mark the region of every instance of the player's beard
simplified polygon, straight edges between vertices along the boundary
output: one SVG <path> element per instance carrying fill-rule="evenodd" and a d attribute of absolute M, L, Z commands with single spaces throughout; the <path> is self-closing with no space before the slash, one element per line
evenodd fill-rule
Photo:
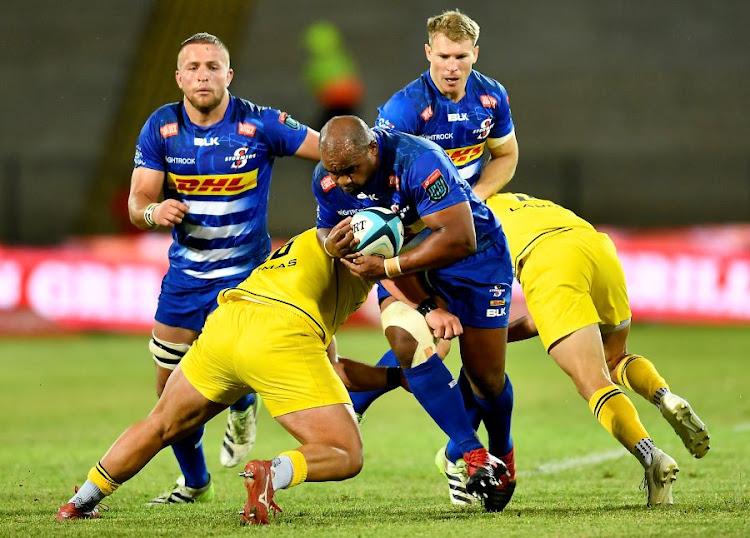
<path fill-rule="evenodd" d="M 209 95 L 203 95 L 197 96 L 195 93 L 191 95 L 186 95 L 187 99 L 194 108 L 203 114 L 207 114 L 219 106 L 223 97 L 223 93 L 218 95 L 212 93 Z"/>

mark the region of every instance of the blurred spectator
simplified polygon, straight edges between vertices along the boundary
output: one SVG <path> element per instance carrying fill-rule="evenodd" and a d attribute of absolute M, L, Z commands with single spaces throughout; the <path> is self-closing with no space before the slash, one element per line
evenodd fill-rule
<path fill-rule="evenodd" d="M 340 115 L 356 115 L 363 98 L 364 87 L 359 77 L 356 64 L 349 52 L 345 49 L 343 36 L 335 25 L 327 21 L 317 21 L 308 26 L 303 35 L 303 43 L 308 53 L 308 58 L 304 73 L 306 83 L 313 92 L 321 107 L 321 112 L 316 126 L 319 130 L 330 118 Z"/>

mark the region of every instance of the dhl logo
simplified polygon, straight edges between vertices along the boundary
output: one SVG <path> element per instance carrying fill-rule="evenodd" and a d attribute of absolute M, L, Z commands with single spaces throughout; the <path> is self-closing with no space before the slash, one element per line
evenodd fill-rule
<path fill-rule="evenodd" d="M 172 189 L 182 194 L 217 195 L 227 195 L 238 194 L 257 187 L 257 181 L 258 169 L 253 170 L 242 174 L 235 174 L 208 176 L 197 175 L 195 176 L 179 176 L 168 172 L 168 186 Z"/>
<path fill-rule="evenodd" d="M 462 148 L 448 149 L 446 151 L 448 155 L 456 166 L 462 166 L 479 158 L 482 156 L 484 150 L 485 142 L 472 146 Z"/>

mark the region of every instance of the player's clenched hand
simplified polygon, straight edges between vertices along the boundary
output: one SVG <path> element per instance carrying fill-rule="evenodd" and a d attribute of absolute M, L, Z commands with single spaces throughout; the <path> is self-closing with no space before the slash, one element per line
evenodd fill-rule
<path fill-rule="evenodd" d="M 354 275 L 369 280 L 379 280 L 386 278 L 384 262 L 384 258 L 377 256 L 367 256 L 360 253 L 352 253 L 341 259 L 341 261 L 350 271 Z"/>
<path fill-rule="evenodd" d="M 425 320 L 432 330 L 435 337 L 443 339 L 451 339 L 463 333 L 463 327 L 458 317 L 442 308 L 438 308 L 429 312 L 425 316 Z"/>
<path fill-rule="evenodd" d="M 186 214 L 189 212 L 189 206 L 181 201 L 173 199 L 166 199 L 154 208 L 152 217 L 155 223 L 160 226 L 171 227 L 181 223 Z"/>
<path fill-rule="evenodd" d="M 348 217 L 335 225 L 330 231 L 324 242 L 324 248 L 331 257 L 336 258 L 340 258 L 354 251 L 358 242 L 354 237 L 350 224 L 352 218 Z"/>

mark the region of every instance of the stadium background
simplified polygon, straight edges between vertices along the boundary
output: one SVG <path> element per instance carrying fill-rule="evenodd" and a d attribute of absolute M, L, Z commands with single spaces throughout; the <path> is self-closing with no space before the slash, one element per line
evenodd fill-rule
<path fill-rule="evenodd" d="M 180 41 L 197 30 L 211 30 L 229 42 L 236 74 L 231 91 L 258 103 L 286 109 L 303 122 L 314 122 L 318 106 L 301 79 L 306 57 L 300 40 L 306 26 L 320 17 L 338 24 L 359 67 L 367 91 L 361 114 L 368 123 L 375 120 L 377 106 L 427 68 L 422 49 L 426 16 L 454 6 L 462 7 L 481 24 L 479 70 L 502 81 L 509 91 L 522 156 L 512 188 L 556 199 L 596 223 L 648 226 L 749 220 L 750 216 L 750 120 L 746 98 L 750 80 L 750 4 L 734 0 L 709 5 L 698 1 L 661 0 L 643 8 L 622 1 L 460 2 L 424 0 L 360 3 L 338 0 L 219 1 L 111 0 L 107 2 L 35 0 L 8 4 L 0 21 L 4 96 L 4 127 L 0 133 L 0 242 L 52 244 L 75 233 L 130 231 L 114 210 L 111 195 L 128 188 L 135 136 L 154 107 L 181 97 L 173 78 L 176 47 Z M 269 224 L 276 235 L 289 236 L 312 223 L 313 202 L 308 185 L 310 168 L 287 159 L 276 167 Z"/>

